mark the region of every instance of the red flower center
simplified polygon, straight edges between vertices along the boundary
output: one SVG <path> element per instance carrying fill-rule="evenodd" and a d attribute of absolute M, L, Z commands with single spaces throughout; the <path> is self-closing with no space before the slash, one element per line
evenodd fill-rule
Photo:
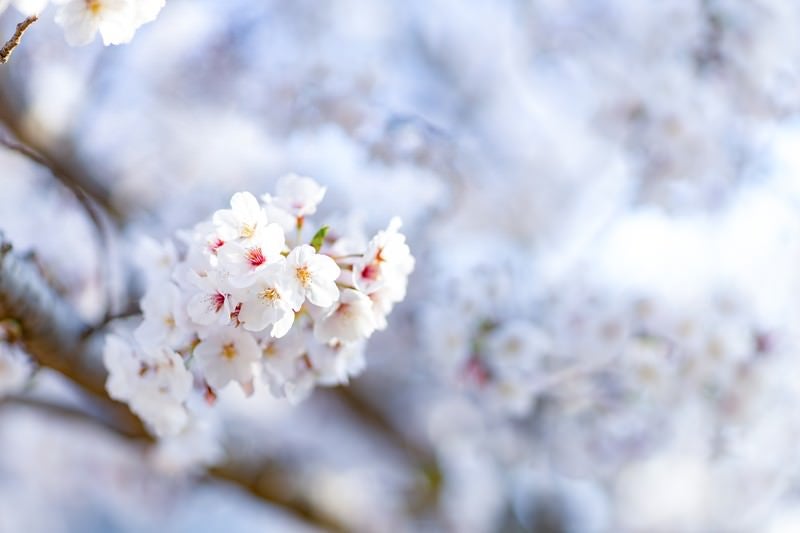
<path fill-rule="evenodd" d="M 370 263 L 363 268 L 360 274 L 362 278 L 367 280 L 374 281 L 378 279 L 380 272 L 380 268 L 378 264 L 374 263 Z"/>
<path fill-rule="evenodd" d="M 213 297 L 214 308 L 216 312 L 219 312 L 222 308 L 225 302 L 225 295 L 224 295 L 220 293 L 216 293 Z"/>
<path fill-rule="evenodd" d="M 251 248 L 247 250 L 246 255 L 247 259 L 251 266 L 256 267 L 261 265 L 265 263 L 266 259 L 261 249 L 259 248 Z"/>
<path fill-rule="evenodd" d="M 215 238 L 214 240 L 210 241 L 208 245 L 209 249 L 212 254 L 216 255 L 217 252 L 219 248 L 225 244 L 223 240 L 219 238 Z"/>

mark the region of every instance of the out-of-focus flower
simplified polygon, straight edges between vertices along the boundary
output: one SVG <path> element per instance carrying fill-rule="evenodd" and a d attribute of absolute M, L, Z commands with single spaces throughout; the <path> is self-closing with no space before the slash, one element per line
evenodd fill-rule
<path fill-rule="evenodd" d="M 314 335 L 322 342 L 338 341 L 343 342 L 354 342 L 368 337 L 375 331 L 376 327 L 372 302 L 368 297 L 359 291 L 351 289 L 344 289 L 341 293 L 341 298 L 324 317 L 317 321 L 314 328 Z"/>
<path fill-rule="evenodd" d="M 192 376 L 177 353 L 165 347 L 147 350 L 132 345 L 116 335 L 109 335 L 106 340 L 104 355 L 104 363 L 109 372 L 106 387 L 111 397 L 128 403 L 133 411 L 152 427 L 156 435 L 173 435 L 179 433 L 186 425 L 189 419 L 184 403 L 187 399 L 192 387 Z"/>
<path fill-rule="evenodd" d="M 315 214 L 318 205 L 323 199 L 327 190 L 311 178 L 299 176 L 295 174 L 289 174 L 280 178 L 276 184 L 276 196 L 264 195 L 264 201 L 268 206 L 282 210 L 297 220 Z"/>

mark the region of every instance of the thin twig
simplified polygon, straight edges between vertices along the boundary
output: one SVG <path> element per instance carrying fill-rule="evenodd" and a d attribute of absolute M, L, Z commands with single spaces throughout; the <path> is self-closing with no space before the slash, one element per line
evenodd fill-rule
<path fill-rule="evenodd" d="M 0 50 L 0 64 L 4 64 L 9 60 L 11 55 L 14 50 L 20 43 L 23 35 L 32 24 L 38 20 L 38 15 L 31 15 L 16 25 L 16 29 L 13 35 Z"/>

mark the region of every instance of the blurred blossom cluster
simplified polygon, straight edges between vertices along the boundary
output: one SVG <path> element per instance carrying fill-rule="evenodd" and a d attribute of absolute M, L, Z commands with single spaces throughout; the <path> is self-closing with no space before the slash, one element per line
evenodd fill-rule
<path fill-rule="evenodd" d="M 85 323 L 101 329 L 102 370 L 108 394 L 135 412 L 155 438 L 145 444 L 111 434 L 79 388 L 38 359 L 12 317 L 0 316 L 0 451 L 0 512 L 0 531 L 309 531 L 328 528 L 368 531 L 525 531 L 663 533 L 800 531 L 800 121 L 800 5 L 782 0 L 695 0 L 373 1 L 121 0 L 0 3 L 0 34 L 10 36 L 22 15 L 41 13 L 0 73 L 0 139 L 31 144 L 52 168 L 0 145 L 0 231 Z M 81 175 L 90 206 L 58 174 Z M 101 488 L 84 479 L 88 467 L 106 481 Z M 111 213 L 98 226 L 90 215 L 101 208 Z M 214 477 L 240 483 L 200 483 Z M 93 424 L 72 415 L 89 411 Z M 44 501 L 55 519 L 41 516 Z"/>

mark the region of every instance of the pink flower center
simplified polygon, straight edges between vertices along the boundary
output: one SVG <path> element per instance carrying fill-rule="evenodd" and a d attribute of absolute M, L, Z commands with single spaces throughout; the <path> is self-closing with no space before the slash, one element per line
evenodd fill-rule
<path fill-rule="evenodd" d="M 491 377 L 489 370 L 479 358 L 475 357 L 471 357 L 466 363 L 462 370 L 462 377 L 466 383 L 471 384 L 480 388 L 486 385 L 490 381 Z"/>
<path fill-rule="evenodd" d="M 220 312 L 225 302 L 225 295 L 224 295 L 220 293 L 217 293 L 213 295 L 213 300 L 214 308 L 215 312 Z"/>
<path fill-rule="evenodd" d="M 219 238 L 215 238 L 215 239 L 208 243 L 209 250 L 212 254 L 216 255 L 219 248 L 225 244 L 223 240 Z"/>
<path fill-rule="evenodd" d="M 262 248 L 249 248 L 246 253 L 246 257 L 251 266 L 256 267 L 261 265 L 265 263 L 266 259 L 261 249 Z"/>
<path fill-rule="evenodd" d="M 373 281 L 377 280 L 379 276 L 380 272 L 380 268 L 378 264 L 374 263 L 370 263 L 362 269 L 361 274 L 362 279 Z"/>

